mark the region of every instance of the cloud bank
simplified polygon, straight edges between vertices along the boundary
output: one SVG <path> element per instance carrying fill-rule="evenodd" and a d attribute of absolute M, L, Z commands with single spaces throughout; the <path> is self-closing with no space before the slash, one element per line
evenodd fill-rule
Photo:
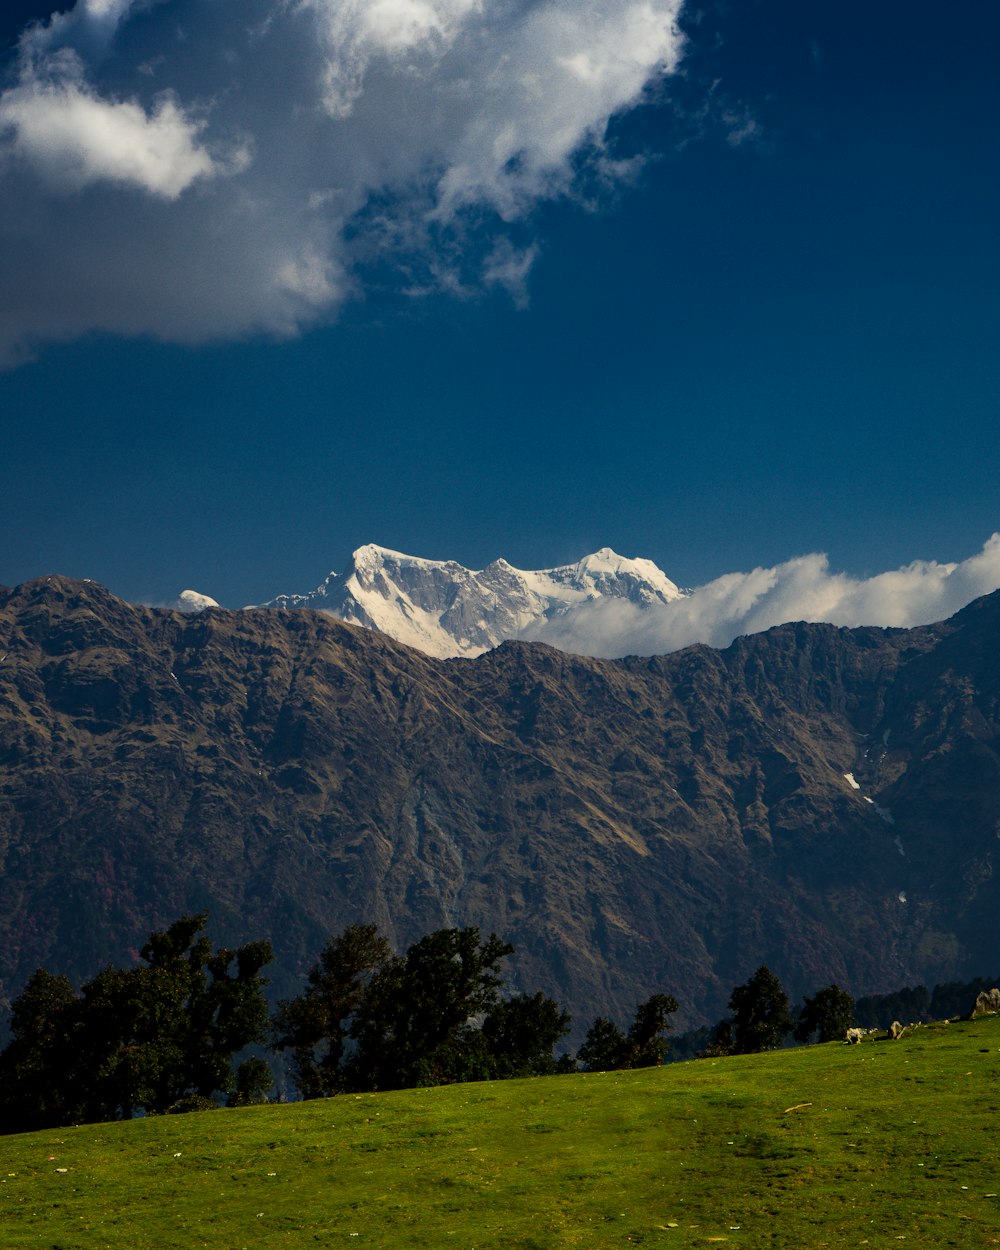
<path fill-rule="evenodd" d="M 534 631 L 532 638 L 578 654 L 606 657 L 664 654 L 697 642 L 724 648 L 737 637 L 792 621 L 824 622 L 844 626 L 911 627 L 947 619 L 978 596 L 1000 589 L 1000 534 L 993 534 L 978 554 L 958 563 L 918 562 L 862 580 L 831 571 L 826 555 L 810 554 L 773 567 L 724 575 L 672 603 L 644 608 L 611 599 L 584 605 Z"/>
<path fill-rule="evenodd" d="M 191 342 L 260 332 L 287 336 L 334 313 L 357 288 L 359 265 L 387 258 L 439 285 L 500 285 L 522 301 L 534 241 L 513 235 L 540 200 L 573 193 L 587 167 L 615 175 L 602 145 L 610 117 L 636 103 L 653 79 L 677 69 L 683 42 L 675 21 L 684 0 L 239 0 L 77 0 L 75 6 L 25 30 L 0 85 L 0 363 L 16 363 L 41 342 L 98 330 Z"/>

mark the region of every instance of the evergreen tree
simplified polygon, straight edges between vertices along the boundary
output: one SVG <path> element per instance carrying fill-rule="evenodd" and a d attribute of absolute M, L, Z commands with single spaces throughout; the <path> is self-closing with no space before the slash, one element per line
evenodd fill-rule
<path fill-rule="evenodd" d="M 577 1054 L 577 1058 L 587 1072 L 620 1070 L 627 1065 L 628 1044 L 625 1036 L 618 1027 L 608 1017 L 597 1017 L 589 1028 L 584 1041 Z"/>
<path fill-rule="evenodd" d="M 844 1039 L 847 1030 L 852 1025 L 854 1002 L 853 997 L 834 983 L 810 997 L 806 997 L 800 1011 L 794 1033 L 795 1038 L 801 1042 L 809 1042 L 816 1034 L 820 1043 Z"/>
<path fill-rule="evenodd" d="M 707 1045 L 696 1053 L 698 1058 L 715 1058 L 729 1056 L 735 1053 L 735 1046 L 733 1030 L 733 1020 L 726 1018 L 719 1022 L 710 1030 Z"/>
<path fill-rule="evenodd" d="M 778 1047 L 792 1028 L 788 998 L 779 980 L 766 965 L 761 965 L 746 984 L 733 988 L 728 1007 L 734 1014 L 731 1022 L 733 1052 L 739 1054 L 753 1053 Z"/>
<path fill-rule="evenodd" d="M 553 1047 L 568 1030 L 569 1018 L 554 1001 L 539 994 L 501 999 L 500 963 L 514 948 L 494 936 L 482 942 L 477 929 L 442 929 L 420 939 L 402 956 L 395 956 L 373 926 L 355 926 L 328 941 L 300 996 L 280 1003 L 273 1020 L 272 1047 L 291 1052 L 293 1081 L 302 1097 L 325 1097 L 344 1090 L 383 1089 L 554 1072 Z"/>
<path fill-rule="evenodd" d="M 372 976 L 349 1032 L 357 1047 L 345 1067 L 354 1088 L 389 1089 L 483 1078 L 491 1075 L 480 1029 L 474 1027 L 475 1018 L 487 1015 L 497 1005 L 502 981 L 497 965 L 515 949 L 494 935 L 482 943 L 476 927 L 443 929 L 426 936 L 409 948 L 405 957 L 391 958 Z"/>
<path fill-rule="evenodd" d="M 598 1017 L 591 1026 L 578 1053 L 578 1059 L 588 1071 L 604 1071 L 656 1066 L 662 1062 L 669 1044 L 665 1035 L 670 1029 L 669 1016 L 678 1010 L 678 1002 L 671 996 L 656 994 L 638 1006 L 627 1034 L 623 1034 L 613 1022 L 604 1017 Z"/>
<path fill-rule="evenodd" d="M 657 993 L 637 1007 L 633 1021 L 628 1033 L 629 1067 L 636 1068 L 661 1065 L 669 1045 L 666 1035 L 672 1028 L 668 1018 L 678 1010 L 678 1001 L 671 996 Z"/>
<path fill-rule="evenodd" d="M 227 1100 L 227 1106 L 234 1107 L 256 1105 L 266 1102 L 268 1093 L 273 1083 L 272 1073 L 266 1061 L 258 1056 L 253 1056 L 241 1062 L 236 1070 L 234 1083 Z"/>
<path fill-rule="evenodd" d="M 864 997 L 855 1001 L 854 1016 L 859 1026 L 871 1028 L 885 1028 L 893 1020 L 907 1021 L 925 1019 L 928 1015 L 931 1002 L 931 992 L 923 985 L 899 988 L 888 994 Z"/>
<path fill-rule="evenodd" d="M 373 925 L 355 925 L 327 941 L 316 965 L 308 972 L 306 990 L 296 998 L 280 1002 L 274 1017 L 272 1047 L 291 1052 L 293 1081 L 300 1095 L 306 1099 L 329 1096 L 345 1089 L 344 1058 L 349 1030 L 371 978 L 386 968 L 394 958 L 386 940 Z"/>
<path fill-rule="evenodd" d="M 498 1002 L 484 1018 L 481 1029 L 489 1062 L 490 1076 L 498 1078 L 553 1074 L 556 1070 L 553 1048 L 569 1030 L 570 1017 L 555 1001 L 537 992 L 534 996 L 522 995 Z"/>
<path fill-rule="evenodd" d="M 40 967 L 29 979 L 23 992 L 12 1005 L 10 1042 L 0 1055 L 0 1132 L 28 1131 L 69 1122 L 69 1093 L 77 1066 L 78 1003 L 71 984 L 65 976 L 54 976 Z"/>

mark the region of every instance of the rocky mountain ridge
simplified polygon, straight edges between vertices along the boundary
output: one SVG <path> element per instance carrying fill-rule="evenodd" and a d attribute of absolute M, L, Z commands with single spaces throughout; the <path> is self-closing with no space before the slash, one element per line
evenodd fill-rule
<path fill-rule="evenodd" d="M 475 659 L 436 660 L 378 634 L 309 610 L 208 610 L 192 615 L 127 605 L 96 584 L 52 576 L 0 591 L 0 979 L 8 999 L 39 963 L 79 979 L 138 948 L 148 932 L 191 910 L 211 910 L 214 932 L 228 944 L 269 935 L 278 949 L 274 989 L 287 993 L 328 934 L 358 920 L 375 921 L 400 946 L 441 925 L 475 924 L 515 942 L 512 983 L 553 994 L 583 1023 L 599 1012 L 626 1019 L 637 1001 L 660 989 L 680 998 L 682 1026 L 718 1018 L 730 989 L 766 961 L 796 994 L 836 981 L 858 994 L 969 976 L 996 965 L 997 857 L 1000 828 L 1000 594 L 978 600 L 946 623 L 914 630 L 848 629 L 797 623 L 739 640 L 723 652 L 700 646 L 654 659 L 596 660 L 511 641 Z"/>

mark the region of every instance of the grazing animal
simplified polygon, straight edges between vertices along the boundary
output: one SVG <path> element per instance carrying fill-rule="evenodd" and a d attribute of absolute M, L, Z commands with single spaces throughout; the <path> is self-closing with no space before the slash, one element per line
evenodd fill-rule
<path fill-rule="evenodd" d="M 861 1028 L 853 1027 L 847 1029 L 845 1036 L 845 1042 L 851 1044 L 859 1044 L 866 1031 Z"/>

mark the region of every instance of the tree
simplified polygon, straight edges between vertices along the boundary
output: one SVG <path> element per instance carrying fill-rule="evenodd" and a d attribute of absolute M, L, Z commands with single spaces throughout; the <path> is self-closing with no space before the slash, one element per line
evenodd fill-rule
<path fill-rule="evenodd" d="M 331 1096 L 346 1087 L 343 1066 L 346 1042 L 354 1014 L 358 1011 L 370 979 L 386 967 L 394 957 L 385 939 L 373 925 L 355 925 L 327 941 L 316 964 L 307 974 L 307 988 L 297 998 L 280 1001 L 273 1020 L 272 1048 L 291 1052 L 293 1082 L 304 1099 Z"/>
<path fill-rule="evenodd" d="M 86 1017 L 108 1021 L 118 1034 L 118 1050 L 112 1057 L 111 1070 L 118 1078 L 117 1096 L 123 1115 L 130 1115 L 132 1106 L 143 1106 L 147 1112 L 162 1112 L 188 1097 L 211 1100 L 217 1091 L 227 1095 L 235 1086 L 232 1056 L 250 1045 L 266 1041 L 268 1013 L 260 972 L 273 957 L 269 941 L 252 942 L 234 951 L 224 947 L 214 952 L 204 932 L 207 914 L 180 918 L 164 932 L 153 933 L 139 954 L 148 967 L 104 972 L 83 989 Z"/>
<path fill-rule="evenodd" d="M 733 988 L 728 1007 L 734 1014 L 731 1022 L 733 1051 L 740 1055 L 776 1048 L 792 1028 L 788 998 L 779 980 L 766 965 L 761 965 L 746 984 Z"/>
<path fill-rule="evenodd" d="M 676 998 L 662 994 L 656 994 L 638 1006 L 627 1036 L 629 1067 L 636 1068 L 661 1065 L 669 1045 L 665 1035 L 672 1027 L 668 1018 L 679 1009 Z"/>
<path fill-rule="evenodd" d="M 591 1026 L 578 1053 L 578 1059 L 588 1071 L 605 1071 L 655 1066 L 662 1063 L 668 1044 L 665 1034 L 671 1029 L 668 1017 L 678 1010 L 678 1002 L 671 996 L 656 994 L 638 1006 L 627 1034 L 623 1034 L 613 1022 L 604 1017 L 598 1017 Z"/>
<path fill-rule="evenodd" d="M 11 1040 L 0 1056 L 0 1132 L 28 1131 L 66 1122 L 69 1075 L 76 1067 L 77 999 L 69 980 L 64 976 L 54 976 L 40 967 L 29 979 L 22 993 L 12 1004 Z"/>
<path fill-rule="evenodd" d="M 515 949 L 494 935 L 482 943 L 477 927 L 442 929 L 424 937 L 408 949 L 406 956 L 387 960 L 370 980 L 349 1031 L 357 1047 L 345 1066 L 348 1079 L 356 1089 L 390 1089 L 476 1079 L 490 1075 L 481 1032 L 474 1024 L 476 1018 L 486 1016 L 497 1005 L 502 981 L 497 965 Z"/>
<path fill-rule="evenodd" d="M 489 1062 L 490 1076 L 498 1078 L 553 1074 L 557 1068 L 552 1049 L 570 1029 L 570 1017 L 555 1001 L 537 992 L 534 996 L 520 995 L 498 1002 L 484 1018 L 481 1029 Z"/>
<path fill-rule="evenodd" d="M 328 941 L 300 996 L 280 1002 L 273 1021 L 272 1047 L 291 1052 L 293 1080 L 303 1098 L 324 1097 L 346 1090 L 384 1089 L 554 1072 L 553 1047 L 568 1030 L 570 1017 L 552 1000 L 540 994 L 501 998 L 500 963 L 514 948 L 493 935 L 483 942 L 476 928 L 438 930 L 415 942 L 402 957 L 393 954 L 374 926 L 354 926 Z"/>
<path fill-rule="evenodd" d="M 618 1070 L 626 1066 L 627 1058 L 627 1040 L 619 1028 L 608 1017 L 597 1017 L 589 1028 L 584 1041 L 577 1054 L 578 1061 L 582 1063 L 585 1071 L 611 1071 Z"/>
<path fill-rule="evenodd" d="M 267 1101 L 267 1095 L 273 1083 L 272 1073 L 266 1061 L 258 1056 L 253 1056 L 241 1062 L 236 1070 L 234 1084 L 227 1100 L 227 1107 L 235 1107 L 257 1105 Z"/>
<path fill-rule="evenodd" d="M 204 933 L 206 915 L 183 917 L 162 933 L 153 933 L 140 952 L 146 966 L 105 969 L 75 994 L 67 981 L 39 970 L 13 1007 L 14 1037 L 0 1057 L 1 1103 L 7 1129 L 129 1118 L 141 1107 L 148 1113 L 162 1112 L 193 1099 L 204 1105 L 237 1086 L 231 1058 L 241 1049 L 266 1038 L 267 1009 L 260 972 L 272 956 L 269 942 L 251 943 L 234 952 L 224 948 L 214 953 Z M 264 1077 L 258 1067 L 249 1069 L 242 1079 L 258 1089 Z"/>
<path fill-rule="evenodd" d="M 794 1031 L 794 1037 L 801 1042 L 809 1042 L 818 1032 L 818 1042 L 823 1043 L 843 1039 L 847 1030 L 852 1025 L 854 1002 L 852 996 L 835 984 L 831 984 L 811 998 L 806 995 Z"/>
<path fill-rule="evenodd" d="M 733 1034 L 733 1021 L 726 1017 L 711 1029 L 705 1047 L 697 1052 L 697 1058 L 716 1058 L 729 1056 L 735 1053 L 735 1046 Z"/>

